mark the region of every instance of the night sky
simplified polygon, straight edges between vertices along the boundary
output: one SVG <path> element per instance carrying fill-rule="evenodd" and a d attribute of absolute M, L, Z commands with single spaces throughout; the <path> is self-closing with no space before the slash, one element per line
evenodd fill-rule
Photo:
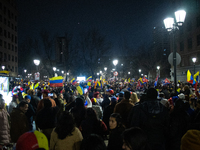
<path fill-rule="evenodd" d="M 128 42 L 131 47 L 136 48 L 143 43 L 149 44 L 152 40 L 152 32 L 154 26 L 163 25 L 163 19 L 167 17 L 170 13 L 169 4 L 163 0 L 17 0 L 18 16 L 18 38 L 20 43 L 27 37 L 38 38 L 40 30 L 44 29 L 52 33 L 63 37 L 65 32 L 71 32 L 76 36 L 80 32 L 95 28 L 99 30 L 103 35 L 106 35 L 107 39 L 111 41 L 113 46 L 113 50 L 119 51 L 120 43 L 124 40 Z"/>

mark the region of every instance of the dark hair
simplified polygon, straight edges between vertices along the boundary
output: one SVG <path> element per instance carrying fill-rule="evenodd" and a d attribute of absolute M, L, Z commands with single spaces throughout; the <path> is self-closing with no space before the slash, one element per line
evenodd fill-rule
<path fill-rule="evenodd" d="M 81 97 L 77 97 L 79 98 L 76 98 L 75 102 L 75 106 L 78 107 L 84 107 L 84 101 Z"/>
<path fill-rule="evenodd" d="M 21 101 L 18 106 L 19 108 L 22 107 L 23 107 L 27 104 L 29 103 L 25 101 Z"/>
<path fill-rule="evenodd" d="M 115 118 L 115 119 L 117 123 L 117 127 L 121 127 L 122 125 L 122 118 L 120 114 L 118 113 L 114 113 L 110 115 L 110 117 Z"/>
<path fill-rule="evenodd" d="M 125 99 L 129 99 L 131 95 L 132 94 L 128 91 L 125 91 L 124 94 Z"/>
<path fill-rule="evenodd" d="M 52 106 L 52 104 L 50 100 L 48 99 L 44 99 L 43 104 L 44 104 L 44 108 L 48 108 Z"/>
<path fill-rule="evenodd" d="M 146 150 L 148 149 L 147 142 L 148 144 L 148 139 L 146 134 L 145 134 L 143 130 L 137 127 L 134 127 L 127 129 L 123 132 L 122 136 L 125 143 L 130 149 L 139 150 Z"/>
<path fill-rule="evenodd" d="M 71 136 L 73 131 L 74 131 L 75 127 L 75 122 L 73 116 L 68 111 L 64 111 L 61 115 L 58 120 L 57 127 L 56 125 L 55 131 L 58 135 L 58 138 L 62 140 L 66 138 L 66 136 L 69 136 L 67 135 Z"/>
<path fill-rule="evenodd" d="M 87 138 L 85 138 L 83 139 L 80 150 L 106 150 L 106 146 L 103 139 L 98 135 L 94 134 L 89 135 Z"/>
<path fill-rule="evenodd" d="M 97 114 L 96 113 L 94 109 L 92 108 L 87 108 L 86 111 L 86 119 L 93 120 L 91 121 L 97 122 L 98 120 Z"/>

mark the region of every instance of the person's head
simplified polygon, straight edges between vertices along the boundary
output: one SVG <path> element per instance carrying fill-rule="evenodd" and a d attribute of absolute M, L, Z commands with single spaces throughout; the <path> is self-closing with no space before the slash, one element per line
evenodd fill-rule
<path fill-rule="evenodd" d="M 44 108 L 48 108 L 52 107 L 52 102 L 48 99 L 44 99 L 43 102 Z"/>
<path fill-rule="evenodd" d="M 35 95 L 35 94 L 34 90 L 30 89 L 27 91 L 27 94 L 31 96 L 34 95 Z"/>
<path fill-rule="evenodd" d="M 53 94 L 52 98 L 55 99 L 57 98 L 57 95 L 54 91 Z"/>
<path fill-rule="evenodd" d="M 84 107 L 84 99 L 80 97 L 76 98 L 75 102 L 75 106 L 78 107 Z"/>
<path fill-rule="evenodd" d="M 1 98 L 0 99 L 0 109 L 4 109 L 5 105 L 5 101 Z"/>
<path fill-rule="evenodd" d="M 61 115 L 58 120 L 57 127 L 56 125 L 55 131 L 58 135 L 58 138 L 61 139 L 61 140 L 66 138 L 66 136 L 71 136 L 73 131 L 74 131 L 75 126 L 75 122 L 73 117 L 72 114 L 67 111 L 64 111 Z"/>
<path fill-rule="evenodd" d="M 200 148 L 200 131 L 198 130 L 188 130 L 183 136 L 181 140 L 181 147 L 180 145 L 181 150 L 199 150 Z"/>
<path fill-rule="evenodd" d="M 58 99 L 63 99 L 63 94 L 61 93 L 58 94 Z"/>
<path fill-rule="evenodd" d="M 124 97 L 127 101 L 128 99 L 129 101 L 131 94 L 129 91 L 125 91 L 124 93 Z"/>
<path fill-rule="evenodd" d="M 12 102 L 18 102 L 19 101 L 18 96 L 19 95 L 13 95 Z"/>
<path fill-rule="evenodd" d="M 92 108 L 87 108 L 86 111 L 86 118 L 91 120 L 96 121 L 97 119 L 98 118 L 96 113 L 94 109 Z"/>
<path fill-rule="evenodd" d="M 94 93 L 93 96 L 95 98 L 99 98 L 99 92 L 98 91 Z"/>
<path fill-rule="evenodd" d="M 126 129 L 123 133 L 122 135 L 123 139 L 123 144 L 122 148 L 125 150 L 146 150 L 148 141 L 147 135 L 143 132 L 143 130 L 137 127 L 133 127 L 133 128 Z"/>
<path fill-rule="evenodd" d="M 28 108 L 28 102 L 24 101 L 21 101 L 18 106 L 19 109 L 25 113 L 27 112 Z"/>
<path fill-rule="evenodd" d="M 109 126 L 111 130 L 117 128 L 117 127 L 121 127 L 122 125 L 122 119 L 120 115 L 121 114 L 115 113 L 111 114 L 111 115 L 109 119 Z"/>
<path fill-rule="evenodd" d="M 106 146 L 103 139 L 98 135 L 94 134 L 92 134 L 86 138 L 84 138 L 81 144 L 81 148 L 79 149 L 84 150 L 106 150 Z"/>
<path fill-rule="evenodd" d="M 25 98 L 25 102 L 26 100 L 29 104 L 31 100 L 31 96 L 30 95 L 26 95 Z"/>
<path fill-rule="evenodd" d="M 107 91 L 106 89 L 106 94 L 109 95 L 109 96 L 114 94 L 114 91 L 112 89 L 108 89 Z"/>
<path fill-rule="evenodd" d="M 43 98 L 48 97 L 48 93 L 50 93 L 50 91 L 48 90 L 43 90 L 42 93 Z"/>
<path fill-rule="evenodd" d="M 139 102 L 137 95 L 135 92 L 132 92 L 131 97 L 130 97 L 132 102 L 135 104 L 135 103 Z"/>
<path fill-rule="evenodd" d="M 47 137 L 42 133 L 36 130 L 34 131 L 27 132 L 21 135 L 18 140 L 16 144 L 16 150 L 49 150 Z"/>
<path fill-rule="evenodd" d="M 114 95 L 111 99 L 111 105 L 116 105 L 117 101 L 117 99 Z"/>
<path fill-rule="evenodd" d="M 149 88 L 147 91 L 147 98 L 150 99 L 157 99 L 158 93 L 156 89 L 154 88 Z"/>

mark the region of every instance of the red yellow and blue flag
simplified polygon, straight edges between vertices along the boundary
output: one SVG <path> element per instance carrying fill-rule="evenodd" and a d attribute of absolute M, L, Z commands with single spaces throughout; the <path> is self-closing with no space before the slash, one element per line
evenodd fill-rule
<path fill-rule="evenodd" d="M 190 84 L 195 84 L 195 82 L 189 70 L 187 72 L 187 82 L 192 83 Z"/>
<path fill-rule="evenodd" d="M 63 87 L 63 77 L 62 76 L 58 76 L 58 77 L 49 78 L 50 86 L 51 87 Z"/>
<path fill-rule="evenodd" d="M 91 82 L 92 80 L 92 76 L 89 77 L 85 80 Z"/>

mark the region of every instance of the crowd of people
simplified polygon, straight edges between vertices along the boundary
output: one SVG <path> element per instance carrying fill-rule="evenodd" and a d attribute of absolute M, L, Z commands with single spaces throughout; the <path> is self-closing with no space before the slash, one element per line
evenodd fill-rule
<path fill-rule="evenodd" d="M 143 89 L 137 90 L 135 86 L 129 83 L 123 84 L 119 84 L 116 82 L 110 82 L 102 87 L 87 86 L 87 83 L 72 84 L 68 83 L 63 87 L 51 87 L 44 89 L 39 86 L 36 90 L 24 88 L 26 95 L 23 97 L 20 90 L 13 96 L 11 104 L 6 104 L 2 95 L 0 95 L 0 149 L 3 149 L 3 146 L 11 143 L 16 150 L 99 150 L 191 150 L 200 150 L 200 103 L 198 90 L 194 90 L 191 85 L 181 83 L 177 92 L 174 92 L 174 88 L 172 84 L 154 86 L 153 84 L 146 84 Z M 81 96 L 76 87 L 80 85 L 86 89 Z"/>

